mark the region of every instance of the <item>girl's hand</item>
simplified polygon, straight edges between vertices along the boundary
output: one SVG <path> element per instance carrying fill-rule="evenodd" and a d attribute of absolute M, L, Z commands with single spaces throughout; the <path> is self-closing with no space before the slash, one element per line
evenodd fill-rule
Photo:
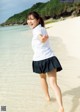
<path fill-rule="evenodd" d="M 39 38 L 42 43 L 46 42 L 49 37 L 47 36 L 49 35 L 44 35 L 44 36 L 40 34 L 39 37 Z"/>

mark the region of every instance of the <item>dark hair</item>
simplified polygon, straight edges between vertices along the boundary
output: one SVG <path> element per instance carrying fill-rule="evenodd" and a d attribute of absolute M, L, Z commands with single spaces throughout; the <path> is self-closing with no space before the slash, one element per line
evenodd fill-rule
<path fill-rule="evenodd" d="M 33 15 L 35 19 L 36 17 L 37 21 L 39 19 L 40 20 L 39 24 L 42 24 L 40 25 L 44 27 L 44 20 L 43 19 L 37 12 L 33 11 L 34 12 L 29 12 L 27 17 L 31 15 Z"/>

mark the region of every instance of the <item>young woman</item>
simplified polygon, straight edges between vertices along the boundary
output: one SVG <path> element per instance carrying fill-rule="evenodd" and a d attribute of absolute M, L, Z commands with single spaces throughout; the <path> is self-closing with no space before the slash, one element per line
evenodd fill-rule
<path fill-rule="evenodd" d="M 28 25 L 32 28 L 33 31 L 32 46 L 34 53 L 32 64 L 33 72 L 40 74 L 40 77 L 43 90 L 45 94 L 46 99 L 49 101 L 50 101 L 50 97 L 48 89 L 48 86 L 46 78 L 46 72 L 48 75 L 49 79 L 51 88 L 54 90 L 57 101 L 59 105 L 59 112 L 64 112 L 62 101 L 62 96 L 61 91 L 58 85 L 57 84 L 57 77 L 56 72 L 61 71 L 62 69 L 61 65 L 58 59 L 54 54 L 51 48 L 50 49 L 49 41 L 49 37 L 44 26 L 44 22 L 43 20 L 37 12 L 30 12 L 28 15 L 27 21 Z"/>

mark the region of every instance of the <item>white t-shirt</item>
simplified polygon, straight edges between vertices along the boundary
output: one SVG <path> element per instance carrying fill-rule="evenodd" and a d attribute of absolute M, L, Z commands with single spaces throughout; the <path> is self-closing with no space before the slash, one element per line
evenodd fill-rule
<path fill-rule="evenodd" d="M 40 33 L 42 35 L 47 35 L 46 29 L 39 24 L 39 25 L 34 28 L 33 31 L 32 45 L 32 48 L 34 52 L 33 61 L 38 61 L 46 59 L 51 57 L 55 55 L 54 54 L 50 47 L 49 43 L 49 39 L 47 39 L 47 41 L 43 43 L 40 41 L 39 37 Z"/>

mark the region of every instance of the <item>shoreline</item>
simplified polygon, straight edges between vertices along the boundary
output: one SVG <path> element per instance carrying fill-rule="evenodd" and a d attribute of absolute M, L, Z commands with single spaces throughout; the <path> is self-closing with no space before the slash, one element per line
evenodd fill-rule
<path fill-rule="evenodd" d="M 46 20 L 44 20 L 46 26 L 47 23 L 48 24 L 57 22 L 66 20 L 66 19 L 78 17 L 80 16 L 74 16 L 70 15 L 72 16 L 67 16 L 65 17 L 61 16 L 60 18 L 56 19 L 51 18 Z M 23 25 L 24 26 L 28 24 L 13 24 L 5 25 L 7 24 L 3 25 L 0 24 L 0 28 L 1 27 L 14 26 L 18 26 Z"/>

